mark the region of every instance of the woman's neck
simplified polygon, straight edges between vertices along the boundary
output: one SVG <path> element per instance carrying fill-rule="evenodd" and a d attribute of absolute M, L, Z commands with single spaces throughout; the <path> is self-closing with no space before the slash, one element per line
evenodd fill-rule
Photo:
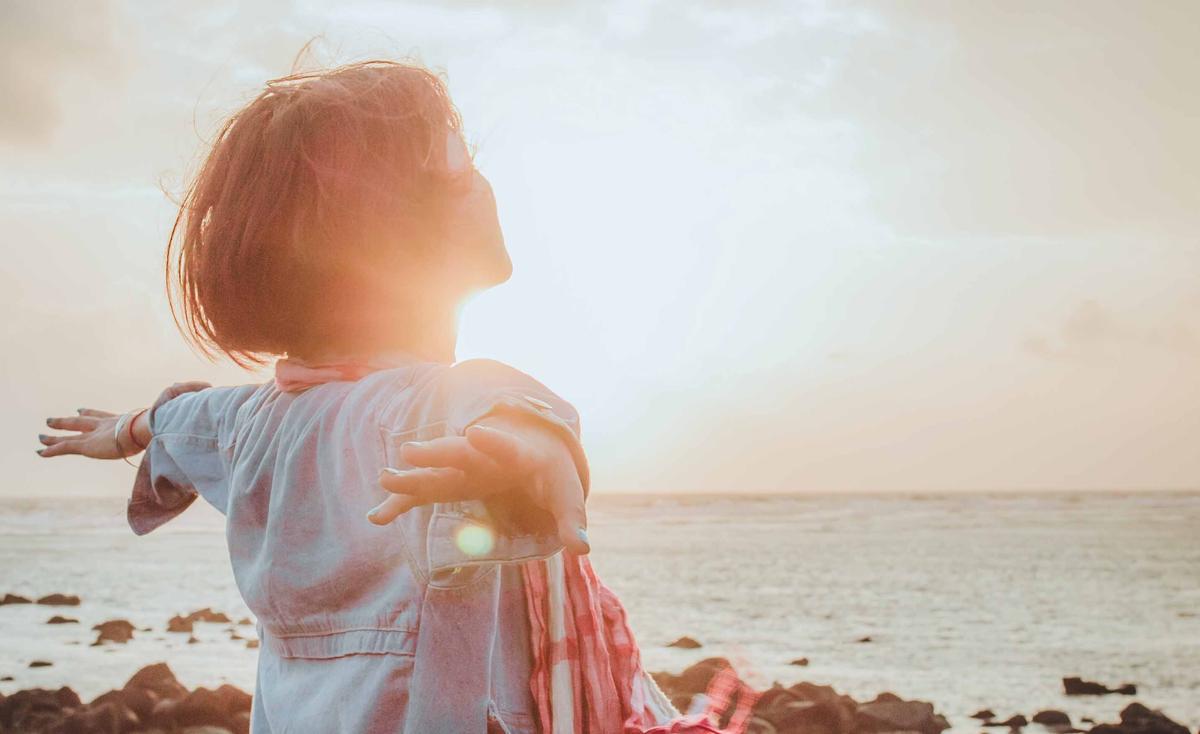
<path fill-rule="evenodd" d="M 360 336 L 353 345 L 312 350 L 290 356 L 312 364 L 324 364 L 349 361 L 366 362 L 403 355 L 426 361 L 454 363 L 457 337 L 458 306 L 438 307 L 427 304 L 387 310 L 390 314 L 377 314 L 374 322 L 356 330 Z"/>

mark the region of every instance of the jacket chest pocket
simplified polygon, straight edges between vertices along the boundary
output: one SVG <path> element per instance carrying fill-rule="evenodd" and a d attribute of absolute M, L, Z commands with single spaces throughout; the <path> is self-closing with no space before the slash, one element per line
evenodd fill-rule
<path fill-rule="evenodd" d="M 478 500 L 433 503 L 429 522 L 425 529 L 424 555 L 429 565 L 425 569 L 429 585 L 440 588 L 466 587 L 492 570 L 491 565 L 472 562 L 488 555 L 495 543 L 495 533 L 486 506 Z M 416 468 L 403 459 L 401 448 L 406 442 L 429 441 L 452 436 L 447 421 L 440 421 L 415 428 L 396 431 L 381 428 L 386 467 L 404 470 Z"/>

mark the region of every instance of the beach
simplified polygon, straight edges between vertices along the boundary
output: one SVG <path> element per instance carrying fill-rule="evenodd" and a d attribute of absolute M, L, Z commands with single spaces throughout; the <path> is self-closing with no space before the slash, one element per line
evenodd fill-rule
<path fill-rule="evenodd" d="M 1194 730 L 1200 722 L 1200 550 L 1192 539 L 1200 521 L 1200 495 L 1184 493 L 1104 493 L 752 496 L 596 495 L 590 501 L 594 565 L 625 603 L 648 669 L 676 674 L 708 658 L 727 658 L 744 681 L 758 691 L 801 683 L 827 685 L 863 704 L 883 692 L 930 703 L 954 733 L 981 731 L 973 713 L 990 708 L 998 721 L 1048 710 L 1064 711 L 1076 726 L 1113 721 L 1135 700 Z M 0 607 L 0 694 L 70 686 L 85 702 L 123 685 L 141 668 L 164 660 L 185 688 L 229 686 L 254 690 L 254 626 L 236 624 L 248 616 L 229 571 L 219 514 L 198 505 L 168 527 L 139 539 L 124 526 L 121 498 L 69 500 L 46 498 L 0 500 L 0 596 L 9 593 L 34 599 L 55 593 L 79 596 L 79 606 L 13 604 Z M 1061 680 L 1072 675 L 1110 685 L 1135 684 L 1137 695 L 1069 696 Z M 222 613 L 230 622 L 196 622 L 191 633 L 167 631 L 170 618 L 206 608 Z M 133 639 L 94 646 L 96 623 L 128 619 Z M 667 646 L 685 634 L 701 645 L 691 649 Z M 78 623 L 46 624 L 54 614 L 77 619 Z"/>

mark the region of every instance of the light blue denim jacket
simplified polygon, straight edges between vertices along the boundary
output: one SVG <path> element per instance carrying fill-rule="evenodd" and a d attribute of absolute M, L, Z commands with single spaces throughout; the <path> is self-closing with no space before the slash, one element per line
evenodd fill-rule
<path fill-rule="evenodd" d="M 152 439 L 140 467 L 127 514 L 134 533 L 145 534 L 182 512 L 199 494 L 226 515 L 228 546 L 235 579 L 245 600 L 258 619 L 261 647 L 252 716 L 252 732 L 408 732 L 415 734 L 536 731 L 529 688 L 530 658 L 525 600 L 518 563 L 551 556 L 562 548 L 545 516 L 516 496 L 493 502 L 456 502 L 416 508 L 385 528 L 369 524 L 364 514 L 388 495 L 376 483 L 382 466 L 405 467 L 398 449 L 403 442 L 462 434 L 468 425 L 501 410 L 538 417 L 559 432 L 571 448 L 587 488 L 587 466 L 579 440 L 579 419 L 573 407 L 528 375 L 494 361 L 473 360 L 452 365 L 407 360 L 353 382 L 329 382 L 298 393 L 283 393 L 271 383 L 181 393 L 169 388 L 150 410 Z"/>

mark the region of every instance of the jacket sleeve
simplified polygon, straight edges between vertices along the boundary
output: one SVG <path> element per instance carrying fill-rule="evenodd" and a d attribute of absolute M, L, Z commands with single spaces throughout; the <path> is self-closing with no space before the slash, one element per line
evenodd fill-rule
<path fill-rule="evenodd" d="M 563 549 L 550 514 L 533 506 L 521 495 L 498 495 L 487 500 L 441 503 L 435 506 L 429 529 L 427 548 L 432 578 L 473 565 L 520 562 L 552 556 Z M 537 420 L 559 436 L 573 457 L 586 497 L 590 489 L 590 475 L 586 455 L 582 446 L 579 415 L 571 404 L 530 376 L 504 364 L 489 360 L 471 360 L 453 365 L 443 380 L 439 391 L 444 402 L 447 435 L 463 435 L 468 427 L 492 415 L 513 414 Z"/>
<path fill-rule="evenodd" d="M 151 438 L 138 469 L 127 510 L 127 519 L 134 534 L 141 535 L 148 533 L 180 514 L 200 495 L 225 515 L 228 499 L 228 453 L 232 446 L 233 430 L 237 411 L 257 386 L 211 388 L 188 392 L 175 385 L 163 391 L 148 411 Z"/>

